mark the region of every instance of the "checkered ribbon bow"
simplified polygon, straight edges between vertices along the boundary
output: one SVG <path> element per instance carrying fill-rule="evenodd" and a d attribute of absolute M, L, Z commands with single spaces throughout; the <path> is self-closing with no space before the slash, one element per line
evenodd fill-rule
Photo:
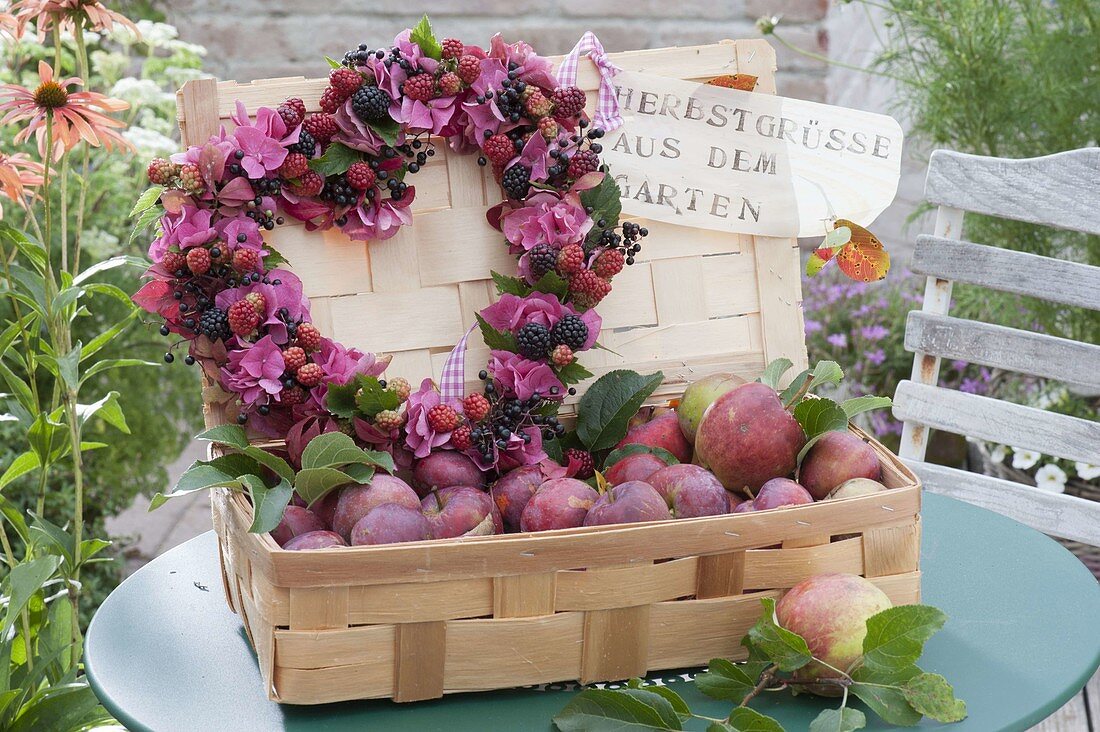
<path fill-rule="evenodd" d="M 471 326 L 457 343 L 452 350 L 443 366 L 440 382 L 440 389 L 441 397 L 444 403 L 454 400 L 459 400 L 463 398 L 465 389 L 464 361 L 468 338 L 473 331 L 475 326 Z"/>
<path fill-rule="evenodd" d="M 586 55 L 594 62 L 601 77 L 598 99 L 594 117 L 594 122 L 596 126 L 607 131 L 615 130 L 622 125 L 622 119 L 612 78 L 621 70 L 610 60 L 597 36 L 591 31 L 586 31 L 573 49 L 563 60 L 558 70 L 558 81 L 563 86 L 572 86 L 576 84 L 579 60 L 582 55 Z"/>

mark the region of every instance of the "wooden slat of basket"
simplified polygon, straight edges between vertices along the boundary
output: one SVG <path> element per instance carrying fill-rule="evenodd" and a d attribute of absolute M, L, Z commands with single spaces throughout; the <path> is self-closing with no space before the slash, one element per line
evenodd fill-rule
<path fill-rule="evenodd" d="M 699 664 L 701 659 L 718 657 L 740 659 L 744 657 L 744 650 L 739 641 L 761 614 L 760 599 L 765 597 L 780 598 L 782 591 L 772 590 L 730 597 L 662 602 L 651 605 L 648 666 L 652 669 L 680 668 Z"/>
<path fill-rule="evenodd" d="M 497 577 L 493 579 L 493 617 L 498 618 L 528 617 L 552 614 L 558 609 L 556 599 L 559 573 L 549 572 L 543 573 Z"/>
<path fill-rule="evenodd" d="M 648 671 L 651 604 L 587 611 L 585 615 L 581 668 L 577 678 L 583 684 L 602 680 L 631 678 L 644 676 Z"/>
<path fill-rule="evenodd" d="M 577 679 L 581 665 L 584 612 L 559 612 L 552 615 L 527 618 L 452 621 L 448 623 L 448 646 L 445 667 L 445 688 L 447 692 L 500 688 L 544 682 L 548 679 Z"/>
<path fill-rule="evenodd" d="M 745 587 L 746 550 L 722 554 L 699 557 L 695 595 L 697 599 L 708 599 L 742 594 Z"/>
<path fill-rule="evenodd" d="M 436 622 L 404 623 L 395 626 L 394 702 L 409 702 L 442 697 L 444 690 L 444 664 L 447 646 L 447 624 L 441 620 Z"/>

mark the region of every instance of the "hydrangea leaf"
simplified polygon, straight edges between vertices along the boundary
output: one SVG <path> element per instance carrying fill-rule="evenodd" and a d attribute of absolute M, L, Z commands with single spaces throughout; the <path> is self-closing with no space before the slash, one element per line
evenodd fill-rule
<path fill-rule="evenodd" d="M 532 292 L 532 287 L 522 279 L 518 277 L 507 276 L 495 271 L 491 271 L 491 276 L 498 293 L 499 294 L 512 294 L 520 297 L 524 297 Z"/>
<path fill-rule="evenodd" d="M 573 362 L 565 366 L 556 369 L 556 375 L 563 384 L 568 385 L 575 384 L 586 379 L 590 378 L 594 375 L 578 361 L 574 360 Z"/>
<path fill-rule="evenodd" d="M 195 439 L 220 443 L 226 445 L 240 449 L 248 446 L 248 440 L 244 429 L 238 425 L 222 424 L 208 429 L 196 435 Z"/>
<path fill-rule="evenodd" d="M 312 170 L 325 177 L 345 173 L 353 164 L 362 160 L 362 153 L 339 142 L 332 142 L 325 150 L 324 154 L 309 161 L 309 166 Z"/>
<path fill-rule="evenodd" d="M 424 15 L 410 33 L 410 40 L 418 45 L 423 53 L 427 56 L 438 61 L 442 58 L 442 48 L 434 33 L 428 16 Z"/>
<path fill-rule="evenodd" d="M 504 350 L 512 352 L 517 352 L 518 346 L 514 334 L 507 332 L 499 331 L 489 324 L 480 313 L 476 313 L 475 316 L 483 337 L 485 344 L 492 350 Z"/>

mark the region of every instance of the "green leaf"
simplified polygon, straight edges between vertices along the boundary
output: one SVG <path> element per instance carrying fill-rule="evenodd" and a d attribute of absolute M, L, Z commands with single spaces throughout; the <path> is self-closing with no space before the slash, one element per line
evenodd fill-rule
<path fill-rule="evenodd" d="M 302 453 L 301 464 L 304 469 L 335 467 L 350 464 L 365 464 L 380 467 L 388 472 L 393 472 L 395 468 L 392 458 L 388 453 L 360 449 L 349 436 L 339 432 L 328 432 L 313 438 L 306 446 Z"/>
<path fill-rule="evenodd" d="M 39 590 L 42 584 L 52 577 L 62 561 L 62 557 L 49 555 L 18 563 L 10 571 L 4 581 L 7 587 L 8 600 L 6 612 L 0 627 L 0 637 L 6 637 L 14 622 L 33 594 Z"/>
<path fill-rule="evenodd" d="M 568 293 L 568 282 L 556 272 L 552 270 L 546 273 L 537 281 L 533 287 L 535 291 L 554 295 L 562 300 Z"/>
<path fill-rule="evenodd" d="M 788 358 L 778 358 L 768 364 L 758 380 L 771 388 L 778 390 L 780 381 L 785 373 L 793 367 L 793 363 Z"/>
<path fill-rule="evenodd" d="M 247 447 L 249 443 L 244 429 L 238 425 L 223 424 L 212 427 L 196 435 L 194 439 L 219 443 L 240 449 Z"/>
<path fill-rule="evenodd" d="M 592 219 L 597 221 L 602 218 L 606 220 L 608 229 L 617 225 L 621 212 L 621 191 L 613 176 L 605 175 L 597 186 L 580 192 L 579 196 L 584 206 L 593 208 Z M 599 239 L 601 229 L 594 226 L 588 236 L 589 240 Z"/>
<path fill-rule="evenodd" d="M 79 369 L 81 346 L 79 342 L 67 353 L 56 359 L 59 377 L 64 385 L 71 391 L 75 393 L 80 386 Z"/>
<path fill-rule="evenodd" d="M 669 687 L 656 685 L 642 686 L 642 679 L 633 679 L 631 682 L 631 689 L 639 689 L 643 691 L 647 694 L 657 694 L 665 698 L 672 707 L 674 711 L 682 720 L 686 720 L 692 717 L 691 711 L 687 704 L 682 697 Z"/>
<path fill-rule="evenodd" d="M 423 53 L 427 56 L 438 61 L 442 59 L 442 48 L 435 36 L 431 25 L 428 16 L 424 15 L 418 23 L 411 31 L 410 36 L 410 40 L 418 45 Z"/>
<path fill-rule="evenodd" d="M 107 271 L 122 266 L 131 266 L 138 267 L 143 269 L 148 266 L 149 262 L 143 258 L 131 255 L 118 255 L 97 263 L 87 268 L 73 278 L 73 284 L 82 284 L 100 272 Z"/>
<path fill-rule="evenodd" d="M 475 317 L 481 331 L 484 342 L 491 350 L 504 350 L 512 352 L 516 352 L 518 347 L 514 333 L 498 331 L 489 324 L 480 313 L 475 313 Z"/>
<path fill-rule="evenodd" d="M 281 520 L 294 491 L 293 486 L 284 478 L 274 487 L 268 488 L 262 480 L 256 476 L 247 475 L 242 477 L 242 482 L 247 486 L 252 501 L 254 517 L 248 532 L 255 533 L 265 533 L 275 529 Z"/>
<path fill-rule="evenodd" d="M 119 392 L 111 391 L 101 399 L 90 404 L 78 404 L 76 408 L 78 419 L 81 425 L 85 424 L 92 416 L 96 416 L 125 434 L 131 434 L 121 407 L 118 403 Z"/>
<path fill-rule="evenodd" d="M 491 276 L 497 290 L 498 294 L 512 294 L 520 297 L 524 297 L 532 292 L 532 287 L 521 278 L 503 275 L 495 271 L 491 271 Z"/>
<path fill-rule="evenodd" d="M 366 124 L 376 133 L 381 137 L 386 144 L 391 146 L 395 145 L 398 137 L 402 130 L 401 126 L 398 123 L 387 116 L 384 120 L 368 120 Z"/>
<path fill-rule="evenodd" d="M 905 605 L 887 609 L 867 619 L 867 633 L 864 639 L 862 665 L 868 669 L 889 671 L 909 667 L 919 659 L 923 651 L 924 643 L 946 623 L 946 616 L 939 608 L 923 605 Z"/>
<path fill-rule="evenodd" d="M 803 429 L 808 439 L 797 457 L 799 463 L 817 441 L 826 433 L 832 431 L 846 431 L 848 426 L 848 417 L 840 405 L 830 399 L 822 398 L 806 398 L 795 407 L 793 415 Z"/>
<path fill-rule="evenodd" d="M 755 647 L 764 654 L 782 671 L 791 672 L 803 667 L 812 661 L 812 655 L 805 640 L 799 635 L 779 626 L 775 618 L 775 600 L 771 598 L 761 598 L 761 603 L 764 609 L 762 616 L 749 631 L 748 635 Z"/>
<path fill-rule="evenodd" d="M 35 695 L 21 710 L 19 716 L 6 732 L 39 732 L 43 730 L 73 730 L 86 728 L 86 725 L 98 720 L 103 721 L 103 717 L 98 700 L 84 679 L 79 681 L 46 687 Z"/>
<path fill-rule="evenodd" d="M 606 468 L 610 467 L 624 458 L 636 454 L 652 454 L 657 456 L 668 465 L 676 464 L 680 462 L 672 453 L 665 449 L 657 447 L 635 443 L 630 443 L 614 450 L 606 456 L 602 464 Z"/>
<path fill-rule="evenodd" d="M 593 376 L 591 372 L 576 360 L 566 366 L 555 369 L 557 376 L 561 382 L 567 386 L 578 383 Z"/>
<path fill-rule="evenodd" d="M 306 503 L 311 506 L 336 487 L 358 482 L 350 475 L 340 470 L 330 467 L 302 469 L 295 477 L 294 488 Z"/>
<path fill-rule="evenodd" d="M 143 192 L 138 198 L 129 214 L 131 218 L 149 209 L 155 205 L 164 191 L 164 186 L 152 186 Z"/>
<path fill-rule="evenodd" d="M 331 69 L 336 69 L 344 67 L 342 63 L 326 55 L 324 58 L 326 62 L 327 62 Z"/>
<path fill-rule="evenodd" d="M 767 666 L 767 662 L 752 662 L 744 664 L 736 664 L 721 657 L 710 660 L 707 671 L 697 675 L 695 679 L 696 688 L 707 696 L 740 704 L 754 688 L 761 674 Z"/>
<path fill-rule="evenodd" d="M 781 724 L 776 720 L 760 713 L 748 707 L 738 707 L 732 711 L 727 721 L 735 732 L 785 732 Z"/>
<path fill-rule="evenodd" d="M 309 161 L 309 166 L 312 170 L 325 177 L 345 173 L 353 164 L 362 160 L 362 153 L 339 142 L 331 142 L 322 155 Z M 264 264 L 270 267 L 269 262 Z"/>
<path fill-rule="evenodd" d="M 217 487 L 234 487 L 239 486 L 242 475 L 236 475 L 225 472 L 212 462 L 196 461 L 181 475 L 171 492 L 167 494 L 157 493 L 150 502 L 149 511 L 154 510 L 165 503 L 168 499 L 185 495 L 201 490 Z"/>
<path fill-rule="evenodd" d="M 68 450 L 68 440 L 67 427 L 56 419 L 58 415 L 48 415 L 44 413 L 39 413 L 25 435 L 29 445 L 38 458 L 40 464 L 49 464 L 59 459 Z"/>
<path fill-rule="evenodd" d="M 862 711 L 846 707 L 838 709 L 825 709 L 810 723 L 809 732 L 853 732 L 866 726 L 866 717 Z"/>
<path fill-rule="evenodd" d="M 99 351 L 112 341 L 132 324 L 137 319 L 139 311 L 133 308 L 130 313 L 94 338 L 81 349 L 81 361 L 85 360 Z"/>
<path fill-rule="evenodd" d="M 626 435 L 628 421 L 662 382 L 664 377 L 662 372 L 644 376 L 629 370 L 616 370 L 604 375 L 590 386 L 580 400 L 576 431 L 579 438 L 589 451 L 610 449 Z"/>
<path fill-rule="evenodd" d="M 269 271 L 283 264 L 289 263 L 288 261 L 280 252 L 276 250 L 267 242 L 264 242 L 264 247 L 269 253 L 263 257 L 264 268 Z"/>
<path fill-rule="evenodd" d="M 13 372 L 9 367 L 0 360 L 0 377 L 3 377 L 8 386 L 13 392 L 20 405 L 29 412 L 37 411 L 37 405 L 32 391 L 27 383 Z"/>
<path fill-rule="evenodd" d="M 199 461 L 194 464 L 208 465 L 217 469 L 231 477 L 238 477 L 248 474 L 259 475 L 261 471 L 260 464 L 252 458 L 238 452 L 230 452 L 207 461 Z"/>
<path fill-rule="evenodd" d="M 163 210 L 158 206 L 154 206 L 142 212 L 138 217 L 134 223 L 128 242 L 131 243 L 145 230 L 152 224 L 160 220 L 163 214 Z"/>
<path fill-rule="evenodd" d="M 325 406 L 332 414 L 346 419 L 350 419 L 355 416 L 356 408 L 356 393 L 358 389 L 357 383 L 354 379 L 345 384 L 330 384 L 325 397 Z"/>
<path fill-rule="evenodd" d="M 26 451 L 18 456 L 4 472 L 0 479 L 0 490 L 13 481 L 22 476 L 38 468 L 41 464 L 39 457 L 34 451 Z"/>
<path fill-rule="evenodd" d="M 113 369 L 137 366 L 156 366 L 156 363 L 141 359 L 129 358 L 121 358 L 117 359 L 107 359 L 95 362 L 84 374 L 80 380 L 81 386 L 90 378 L 102 372 Z"/>
<path fill-rule="evenodd" d="M 939 722 L 948 723 L 959 722 L 967 717 L 966 703 L 955 698 L 952 687 L 942 675 L 930 673 L 923 673 L 912 678 L 902 689 L 902 693 L 914 710 Z"/>
<path fill-rule="evenodd" d="M 639 694 L 639 690 L 585 689 L 573 698 L 561 712 L 552 719 L 561 732 L 616 732 L 634 730 L 682 730 L 681 721 L 670 702 L 658 694 Z"/>
<path fill-rule="evenodd" d="M 815 389 L 825 384 L 838 385 L 843 378 L 843 371 L 835 361 L 824 360 L 817 363 L 811 375 L 811 386 Z"/>
<path fill-rule="evenodd" d="M 359 464 L 347 464 L 340 469 L 349 476 L 356 482 L 360 484 L 369 484 L 376 472 L 375 467 L 371 465 Z"/>
<path fill-rule="evenodd" d="M 248 444 L 242 451 L 243 454 L 276 473 L 282 480 L 291 481 L 294 479 L 294 470 L 284 459 L 265 450 Z"/>
<path fill-rule="evenodd" d="M 387 410 L 396 410 L 401 404 L 400 398 L 396 392 L 384 388 L 376 377 L 368 376 L 354 380 L 359 387 L 359 391 L 356 396 L 355 401 L 358 411 L 368 417 L 372 418 L 380 412 Z"/>
<path fill-rule="evenodd" d="M 915 726 L 920 720 L 922 715 L 914 710 L 905 698 L 901 690 L 896 687 L 863 683 L 858 680 L 849 687 L 850 692 L 859 698 L 876 714 L 886 722 L 891 725 L 906 727 Z"/>
<path fill-rule="evenodd" d="M 840 405 L 844 411 L 849 420 L 859 414 L 876 409 L 887 408 L 892 407 L 892 401 L 889 397 L 869 396 L 862 396 L 844 400 Z"/>

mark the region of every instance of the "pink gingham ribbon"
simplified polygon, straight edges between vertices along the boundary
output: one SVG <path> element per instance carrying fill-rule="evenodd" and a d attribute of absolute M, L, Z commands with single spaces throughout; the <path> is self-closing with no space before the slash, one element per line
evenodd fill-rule
<path fill-rule="evenodd" d="M 594 119 L 595 126 L 607 131 L 615 130 L 622 125 L 622 119 L 612 78 L 621 70 L 610 60 L 597 36 L 591 31 L 586 31 L 573 49 L 563 60 L 557 72 L 559 83 L 563 86 L 572 86 L 576 84 L 579 60 L 582 55 L 586 55 L 594 62 L 601 77 L 598 99 Z"/>
<path fill-rule="evenodd" d="M 440 394 L 444 403 L 453 400 L 459 400 L 463 398 L 465 390 L 464 360 L 467 347 L 467 341 L 475 326 L 471 326 L 451 351 L 443 367 L 440 382 Z"/>

